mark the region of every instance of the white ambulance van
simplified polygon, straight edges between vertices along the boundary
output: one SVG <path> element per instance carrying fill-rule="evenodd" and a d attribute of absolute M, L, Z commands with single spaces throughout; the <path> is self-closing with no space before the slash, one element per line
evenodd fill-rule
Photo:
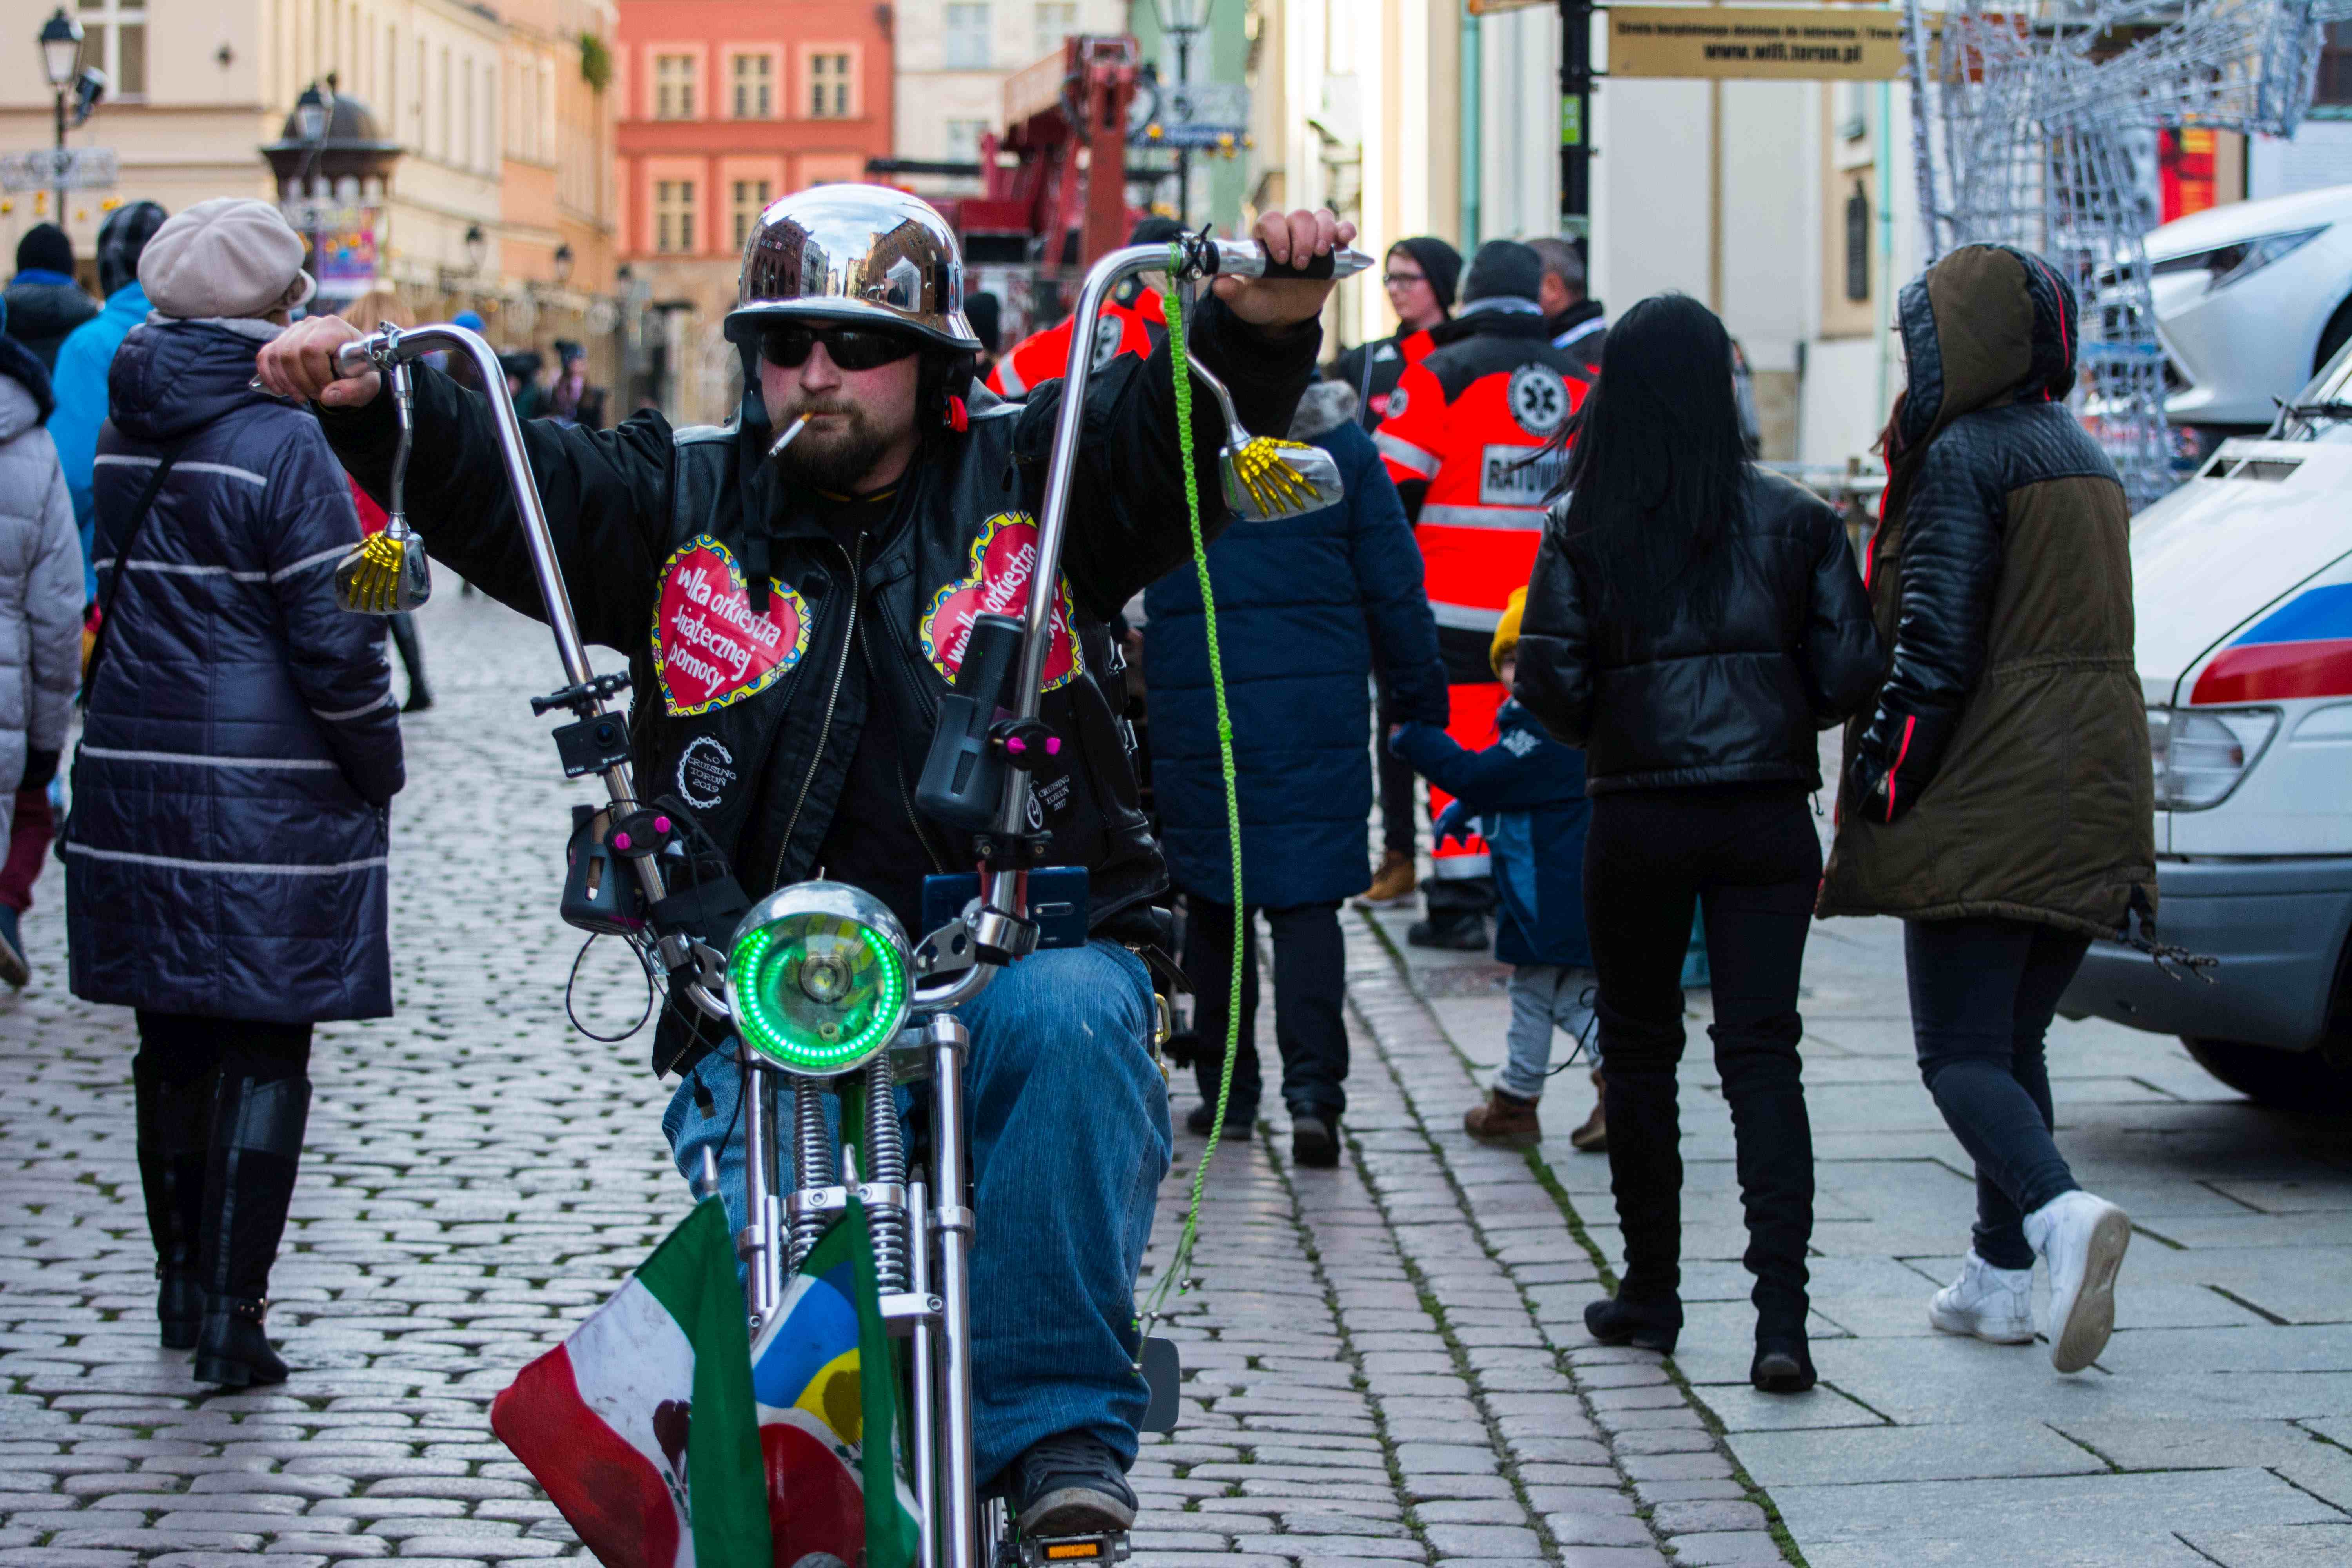
<path fill-rule="evenodd" d="M 2061 1010 L 2181 1037 L 2191 1054 L 2221 1080 L 2266 1104 L 2327 1113 L 2352 1109 L 2352 349 L 2338 353 L 2262 437 L 2227 440 L 2190 480 L 2139 515 L 2133 526 L 2137 658 L 2155 759 L 2160 937 L 2221 960 L 2211 984 L 2160 973 L 2147 957 L 2114 943 L 2095 943 Z"/>

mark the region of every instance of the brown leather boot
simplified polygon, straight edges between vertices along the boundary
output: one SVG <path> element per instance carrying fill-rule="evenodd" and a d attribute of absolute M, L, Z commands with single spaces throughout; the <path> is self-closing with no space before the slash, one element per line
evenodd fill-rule
<path fill-rule="evenodd" d="M 1479 1142 L 1504 1147 L 1528 1147 L 1538 1143 L 1542 1136 L 1538 1100 L 1521 1099 L 1496 1087 L 1490 1089 L 1487 1100 L 1466 1110 L 1464 1119 L 1465 1131 Z"/>
<path fill-rule="evenodd" d="M 1603 1074 L 1596 1069 L 1591 1076 L 1596 1093 L 1596 1102 L 1590 1116 L 1583 1124 L 1570 1135 L 1570 1145 L 1579 1151 L 1591 1152 L 1606 1152 L 1607 1138 L 1604 1116 L 1604 1107 L 1600 1094 L 1603 1087 Z"/>
<path fill-rule="evenodd" d="M 1412 853 L 1391 849 L 1385 851 L 1370 889 L 1355 900 L 1356 907 L 1363 909 L 1399 907 L 1413 896 L 1417 888 L 1415 862 Z"/>

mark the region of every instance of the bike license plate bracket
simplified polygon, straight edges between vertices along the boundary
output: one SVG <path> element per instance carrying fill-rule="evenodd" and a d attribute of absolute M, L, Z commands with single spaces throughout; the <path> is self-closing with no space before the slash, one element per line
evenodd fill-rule
<path fill-rule="evenodd" d="M 1083 947 L 1087 940 L 1090 880 L 1085 867 L 1053 867 L 1031 871 L 1027 877 L 1028 921 L 1038 928 L 1038 949 Z M 946 874 L 925 878 L 922 894 L 922 930 L 934 931 L 959 919 L 967 906 L 981 894 L 981 882 L 978 874 Z"/>

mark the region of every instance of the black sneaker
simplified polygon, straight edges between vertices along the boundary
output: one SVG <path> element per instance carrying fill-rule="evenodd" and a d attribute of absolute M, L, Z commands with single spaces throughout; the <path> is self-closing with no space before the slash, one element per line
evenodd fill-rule
<path fill-rule="evenodd" d="M 1070 1432 L 1042 1439 L 1009 1465 L 1004 1483 L 1017 1529 L 1024 1537 L 1051 1537 L 1113 1533 L 1129 1530 L 1134 1521 L 1138 1503 L 1114 1452 L 1098 1438 L 1086 1432 Z"/>
<path fill-rule="evenodd" d="M 1409 945 L 1421 948 L 1462 952 L 1482 952 L 1490 945 L 1483 916 L 1470 915 L 1452 917 L 1441 920 L 1425 919 L 1412 923 L 1406 933 Z"/>
<path fill-rule="evenodd" d="M 1215 1121 L 1215 1107 L 1213 1101 L 1203 1100 L 1193 1108 L 1186 1116 L 1186 1128 L 1195 1136 L 1207 1137 Z M 1246 1138 L 1254 1135 L 1255 1113 L 1228 1106 L 1228 1117 L 1223 1125 L 1223 1136 Z"/>
<path fill-rule="evenodd" d="M 1292 1151 L 1294 1162 L 1302 1167 L 1332 1169 L 1339 1164 L 1340 1148 L 1337 1115 L 1318 1111 L 1294 1112 Z"/>

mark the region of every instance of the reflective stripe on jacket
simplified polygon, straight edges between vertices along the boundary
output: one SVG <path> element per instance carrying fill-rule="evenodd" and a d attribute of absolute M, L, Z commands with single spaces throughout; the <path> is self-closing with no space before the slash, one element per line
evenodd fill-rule
<path fill-rule="evenodd" d="M 1574 356 L 1551 345 L 1546 319 L 1531 310 L 1474 310 L 1433 330 L 1433 352 L 1402 375 L 1375 440 L 1415 520 L 1428 591 L 1454 679 L 1487 681 L 1486 645 L 1512 590 L 1528 583 L 1545 519 L 1545 501 L 1565 465 L 1565 452 L 1544 448 L 1580 406 L 1591 384 Z"/>

